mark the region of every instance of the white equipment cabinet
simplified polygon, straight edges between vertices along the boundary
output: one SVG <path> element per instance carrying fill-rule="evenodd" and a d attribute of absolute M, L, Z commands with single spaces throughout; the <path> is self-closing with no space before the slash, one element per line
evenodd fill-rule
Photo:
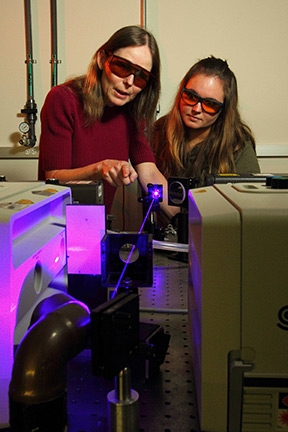
<path fill-rule="evenodd" d="M 201 430 L 212 432 L 282 432 L 288 429 L 288 267 L 287 263 L 288 249 L 288 189 L 272 189 L 261 183 L 238 183 L 217 185 L 189 190 L 189 312 L 191 325 L 196 389 Z"/>
<path fill-rule="evenodd" d="M 0 428 L 9 424 L 9 409 L 8 392 L 14 358 L 14 345 L 18 344 L 25 333 L 33 310 L 40 300 L 53 294 L 67 289 L 66 272 L 66 240 L 65 209 L 67 204 L 71 203 L 71 189 L 37 182 L 19 183 L 0 182 L 0 254 L 1 258 L 0 283 L 0 332 L 1 336 L 0 353 Z"/>

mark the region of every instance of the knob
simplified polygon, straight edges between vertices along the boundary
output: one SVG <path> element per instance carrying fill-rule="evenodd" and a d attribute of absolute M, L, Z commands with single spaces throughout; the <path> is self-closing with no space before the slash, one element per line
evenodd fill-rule
<path fill-rule="evenodd" d="M 283 176 L 279 175 L 280 176 L 273 176 L 271 179 L 271 189 L 288 189 L 288 178 L 287 176 Z"/>

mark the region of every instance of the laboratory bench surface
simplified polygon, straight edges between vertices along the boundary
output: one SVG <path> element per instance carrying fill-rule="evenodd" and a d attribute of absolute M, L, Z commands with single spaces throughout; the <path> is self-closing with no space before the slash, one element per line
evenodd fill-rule
<path fill-rule="evenodd" d="M 174 259 L 175 253 L 159 251 L 154 251 L 153 284 L 151 288 L 139 288 L 140 300 L 140 322 L 155 324 L 163 327 L 164 332 L 170 334 L 170 340 L 164 363 L 160 366 L 159 373 L 147 380 L 144 376 L 139 375 L 135 377 L 131 376 L 131 386 L 139 395 L 139 432 L 199 432 L 192 360 L 191 343 L 189 331 L 187 306 L 188 270 L 187 263 Z M 95 376 L 91 372 L 91 354 L 89 350 L 85 350 L 68 363 L 68 432 L 107 432 L 107 394 L 114 389 L 114 381 Z"/>

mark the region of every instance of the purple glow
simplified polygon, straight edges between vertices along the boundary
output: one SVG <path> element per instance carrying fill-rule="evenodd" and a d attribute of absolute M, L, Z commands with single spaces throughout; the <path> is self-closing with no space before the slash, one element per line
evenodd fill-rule
<path fill-rule="evenodd" d="M 163 185 L 155 184 L 148 184 L 148 196 L 149 196 L 153 199 L 157 201 L 162 201 L 163 197 Z"/>
<path fill-rule="evenodd" d="M 161 197 L 160 191 L 158 189 L 156 191 L 155 189 L 152 193 L 152 197 L 155 199 L 159 199 L 157 198 Z"/>
<path fill-rule="evenodd" d="M 68 274 L 83 274 L 94 275 L 101 274 L 101 241 L 105 233 L 105 206 L 99 205 L 72 205 L 66 207 L 67 229 L 67 256 Z"/>
<path fill-rule="evenodd" d="M 0 188 L 0 244 L 1 266 L 0 291 L 0 329 L 1 333 L 0 356 L 0 427 L 8 425 L 9 417 L 8 391 L 14 359 L 14 344 L 19 343 L 27 329 L 34 308 L 39 301 L 50 293 L 48 286 L 51 282 L 60 272 L 66 263 L 65 243 L 66 245 L 65 212 L 66 204 L 71 202 L 71 189 L 57 186 L 49 187 L 49 195 L 44 191 L 48 188 L 44 183 L 7 183 Z M 15 329 L 17 325 L 18 335 Z"/>

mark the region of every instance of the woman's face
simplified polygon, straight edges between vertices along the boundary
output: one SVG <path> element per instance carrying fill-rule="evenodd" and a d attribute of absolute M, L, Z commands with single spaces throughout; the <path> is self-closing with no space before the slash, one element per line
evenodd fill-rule
<path fill-rule="evenodd" d="M 190 78 L 185 87 L 195 93 L 202 98 L 208 98 L 223 103 L 224 101 L 224 94 L 223 81 L 217 77 L 213 76 L 208 76 L 201 73 Z M 202 129 L 209 131 L 210 128 L 219 116 L 221 111 L 216 114 L 211 114 L 204 111 L 200 101 L 193 106 L 189 105 L 183 101 L 181 96 L 179 109 L 183 122 L 187 128 L 194 129 Z"/>
<path fill-rule="evenodd" d="M 128 77 L 122 78 L 112 73 L 109 67 L 109 56 L 103 52 L 98 55 L 98 67 L 103 70 L 102 77 L 102 86 L 106 101 L 106 104 L 110 106 L 122 106 L 131 101 L 141 92 L 142 88 L 136 85 L 134 81 L 135 78 L 132 72 Z M 150 72 L 152 68 L 152 57 L 151 52 L 148 46 L 144 45 L 142 46 L 133 46 L 119 49 L 113 53 L 113 54 L 129 61 L 135 65 L 139 66 Z"/>

